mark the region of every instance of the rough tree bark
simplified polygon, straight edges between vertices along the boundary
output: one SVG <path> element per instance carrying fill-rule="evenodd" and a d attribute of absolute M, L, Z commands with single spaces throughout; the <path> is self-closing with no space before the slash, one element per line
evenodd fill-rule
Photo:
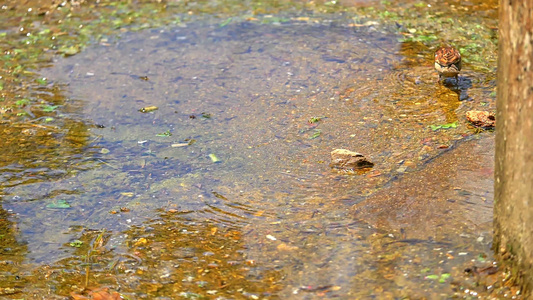
<path fill-rule="evenodd" d="M 500 0 L 500 7 L 498 80 L 495 176 L 495 195 L 494 248 L 504 264 L 510 267 L 527 298 L 533 295 L 533 106 L 533 0 Z"/>

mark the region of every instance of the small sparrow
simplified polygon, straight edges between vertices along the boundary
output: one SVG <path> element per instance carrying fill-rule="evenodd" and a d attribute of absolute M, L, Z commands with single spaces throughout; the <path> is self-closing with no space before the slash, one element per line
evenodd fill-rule
<path fill-rule="evenodd" d="M 438 49 L 435 53 L 435 68 L 439 74 L 439 81 L 441 80 L 442 76 L 447 77 L 454 77 L 458 83 L 458 75 L 461 69 L 461 56 L 459 51 L 454 48 L 450 47 L 443 47 Z"/>

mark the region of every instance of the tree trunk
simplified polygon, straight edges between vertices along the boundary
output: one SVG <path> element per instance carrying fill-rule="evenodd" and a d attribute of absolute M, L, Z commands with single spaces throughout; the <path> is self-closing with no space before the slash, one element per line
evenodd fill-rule
<path fill-rule="evenodd" d="M 501 0 L 500 11 L 498 79 L 495 178 L 495 194 L 494 249 L 504 263 L 510 267 L 527 298 L 533 294 L 533 131 L 533 0 Z"/>

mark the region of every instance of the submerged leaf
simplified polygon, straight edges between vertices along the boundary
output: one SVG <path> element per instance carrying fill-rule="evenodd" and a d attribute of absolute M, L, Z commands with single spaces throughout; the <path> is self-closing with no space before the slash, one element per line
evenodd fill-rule
<path fill-rule="evenodd" d="M 82 246 L 83 242 L 79 240 L 75 240 L 73 241 L 68 244 L 72 247 L 80 248 Z"/>
<path fill-rule="evenodd" d="M 219 27 L 224 27 L 231 23 L 232 19 L 231 17 L 227 19 L 219 25 L 221 26 Z"/>
<path fill-rule="evenodd" d="M 445 274 L 441 274 L 439 281 L 440 283 L 444 283 L 447 279 L 451 277 L 451 274 L 447 273 L 443 273 Z"/>
<path fill-rule="evenodd" d="M 311 123 L 316 123 L 320 121 L 325 118 L 327 117 L 325 116 L 317 116 L 319 117 L 314 117 L 310 118 L 308 122 Z"/>
<path fill-rule="evenodd" d="M 457 121 L 455 122 L 446 124 L 438 125 L 430 125 L 430 128 L 434 131 L 438 130 L 439 129 L 443 129 L 456 128 L 457 126 Z"/>
<path fill-rule="evenodd" d="M 64 209 L 69 208 L 72 206 L 65 200 L 58 200 L 55 202 L 51 203 L 45 206 L 48 208 L 59 209 Z"/>
<path fill-rule="evenodd" d="M 318 129 L 314 131 L 313 135 L 309 137 L 309 139 L 313 139 L 318 138 L 321 134 L 321 130 Z"/>
<path fill-rule="evenodd" d="M 52 112 L 56 110 L 59 106 L 60 105 L 43 105 L 42 108 L 43 112 Z"/>
<path fill-rule="evenodd" d="M 36 82 L 41 85 L 46 85 L 47 83 L 47 78 L 43 77 L 44 78 L 40 78 L 36 79 Z"/>
<path fill-rule="evenodd" d="M 216 163 L 221 162 L 215 154 L 212 153 L 208 155 L 210 159 L 211 159 L 213 163 Z"/>
<path fill-rule="evenodd" d="M 457 122 L 452 122 L 454 123 L 450 123 L 442 125 L 442 128 L 445 129 L 452 128 L 456 128 L 457 126 Z"/>
<path fill-rule="evenodd" d="M 72 46 L 64 46 L 59 49 L 58 48 L 58 52 L 66 56 L 71 56 L 76 54 L 80 52 L 80 48 L 78 45 L 74 45 Z"/>
<path fill-rule="evenodd" d="M 172 136 L 172 132 L 171 134 L 170 130 L 168 130 L 162 133 L 156 134 L 156 136 L 161 137 L 167 137 Z"/>
<path fill-rule="evenodd" d="M 16 105 L 20 107 L 20 106 L 24 106 L 30 103 L 30 100 L 25 98 L 24 99 L 18 100 L 15 102 Z"/>
<path fill-rule="evenodd" d="M 138 112 L 145 113 L 151 112 L 159 109 L 158 108 L 157 106 L 146 106 L 148 107 L 144 107 L 138 110 L 140 111 Z"/>

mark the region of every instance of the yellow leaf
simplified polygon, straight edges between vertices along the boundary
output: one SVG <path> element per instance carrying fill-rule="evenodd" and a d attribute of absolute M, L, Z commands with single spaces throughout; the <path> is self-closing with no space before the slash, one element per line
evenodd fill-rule
<path fill-rule="evenodd" d="M 144 238 L 140 238 L 135 242 L 134 246 L 146 245 L 148 241 Z"/>

